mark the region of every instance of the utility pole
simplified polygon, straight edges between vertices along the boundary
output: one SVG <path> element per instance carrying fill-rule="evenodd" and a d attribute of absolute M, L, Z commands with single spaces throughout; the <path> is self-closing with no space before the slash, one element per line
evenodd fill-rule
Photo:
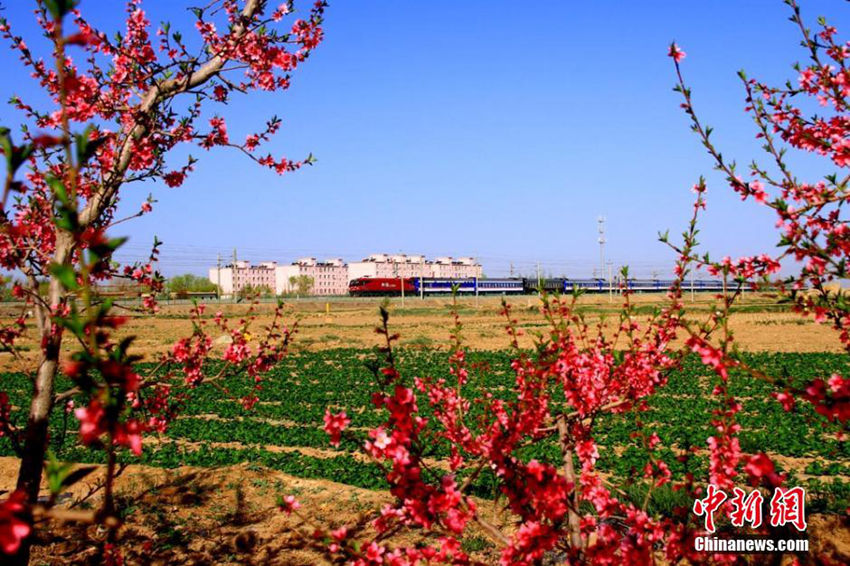
<path fill-rule="evenodd" d="M 613 275 L 612 270 L 613 266 L 612 262 L 608 262 L 608 272 L 609 302 L 613 302 Z"/>
<path fill-rule="evenodd" d="M 232 277 L 232 289 L 231 298 L 232 302 L 236 302 L 236 291 L 237 271 L 238 273 L 237 264 L 237 251 L 235 247 L 233 250 Z"/>
<path fill-rule="evenodd" d="M 399 269 L 399 262 L 395 261 L 394 264 L 394 269 L 395 273 L 398 278 L 400 283 L 401 297 L 401 308 L 404 308 L 404 301 L 405 297 L 404 292 L 404 279 Z"/>
<path fill-rule="evenodd" d="M 221 298 L 221 255 L 220 252 L 217 256 L 217 297 L 220 304 Z"/>
<path fill-rule="evenodd" d="M 600 276 L 604 278 L 605 274 L 605 245 L 606 241 L 605 236 L 605 224 L 606 220 L 605 216 L 600 215 L 597 220 L 598 224 L 598 234 L 599 232 L 598 242 L 600 246 Z"/>
<path fill-rule="evenodd" d="M 537 287 L 539 296 L 542 292 L 541 272 L 540 271 L 540 263 L 538 260 L 537 265 Z"/>
<path fill-rule="evenodd" d="M 424 301 L 424 282 L 425 260 L 425 256 L 423 255 L 421 260 L 420 275 L 420 298 Z"/>
<path fill-rule="evenodd" d="M 510 264 L 510 277 L 513 278 L 514 274 L 514 265 L 512 261 Z"/>
<path fill-rule="evenodd" d="M 695 301 L 695 288 L 694 275 L 694 271 L 692 270 L 690 274 L 691 299 L 691 302 L 694 303 Z"/>
<path fill-rule="evenodd" d="M 478 276 L 472 276 L 473 281 L 473 285 L 474 305 L 477 309 L 478 305 Z M 473 264 L 476 262 L 475 257 L 477 256 L 477 252 L 473 252 L 474 254 L 472 258 Z"/>

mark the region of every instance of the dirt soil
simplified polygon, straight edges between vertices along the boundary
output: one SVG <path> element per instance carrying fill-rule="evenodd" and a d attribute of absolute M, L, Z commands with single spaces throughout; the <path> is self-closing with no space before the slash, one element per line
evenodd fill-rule
<path fill-rule="evenodd" d="M 367 543 L 377 534 L 368 525 L 391 499 L 388 493 L 362 489 L 327 481 L 302 479 L 248 464 L 214 470 L 185 467 L 172 470 L 129 465 L 116 482 L 117 505 L 125 511 L 117 540 L 127 566 L 142 565 L 164 566 L 177 564 L 196 565 L 235 564 L 305 566 L 332 563 L 310 540 L 316 526 L 332 529 L 345 525 L 356 539 Z M 107 534 L 102 527 L 54 521 L 53 528 L 39 528 L 32 565 L 92 565 L 103 563 L 100 549 Z M 69 503 L 84 500 L 74 508 L 86 509 L 99 503 L 101 492 L 83 500 L 92 489 L 97 487 L 104 468 L 99 468 L 63 495 Z M 473 529 L 467 538 L 475 540 L 475 558 L 487 564 L 498 562 L 496 548 Z M 18 461 L 13 458 L 0 458 L 0 491 L 13 489 Z M 410 545 L 420 543 L 438 544 L 437 538 L 428 539 L 419 532 L 407 532 L 392 537 L 395 545 Z M 297 514 L 287 515 L 279 510 L 276 497 L 293 494 L 302 505 Z M 481 502 L 482 512 L 502 527 L 491 503 Z"/>
<path fill-rule="evenodd" d="M 119 505 L 125 514 L 118 541 L 128 564 L 240 564 L 309 565 L 330 563 L 309 541 L 310 528 L 300 518 L 279 512 L 276 505 L 278 495 L 295 494 L 309 523 L 332 528 L 344 525 L 366 525 L 390 498 L 388 493 L 366 490 L 327 481 L 302 479 L 249 464 L 214 470 L 186 468 L 174 470 L 129 466 L 116 483 Z M 790 312 L 784 312 L 767 296 L 746 295 L 729 323 L 742 350 L 793 352 L 840 351 L 834 331 Z M 314 350 L 342 347 L 371 347 L 380 339 L 372 330 L 378 321 L 377 308 L 380 300 L 341 300 L 293 302 L 286 307 L 286 321 L 297 321 L 299 330 L 293 347 Z M 390 303 L 392 330 L 401 334 L 402 347 L 446 347 L 452 322 L 447 299 L 406 298 L 403 306 L 398 298 Z M 97 553 L 106 534 L 102 527 L 66 523 L 55 529 L 40 529 L 33 564 L 100 564 L 103 558 Z M 155 317 L 126 311 L 131 320 L 119 332 L 137 337 L 135 351 L 153 361 L 179 338 L 192 333 L 188 305 L 164 305 Z M 473 349 L 504 349 L 508 344 L 498 298 L 464 299 L 460 302 L 465 342 Z M 846 516 L 809 516 L 810 555 L 826 554 L 837 564 L 850 564 L 850 526 Z M 521 345 L 530 347 L 534 332 L 545 331 L 537 297 L 510 297 L 514 315 L 524 332 Z M 610 303 L 607 296 L 585 296 L 579 304 L 590 322 L 616 314 L 619 298 Z M 498 563 L 498 551 L 483 533 L 472 532 L 465 540 L 476 559 L 486 564 Z M 98 470 L 68 492 L 66 504 L 76 501 L 79 509 L 98 505 L 99 493 L 84 499 L 103 471 Z M 17 470 L 17 459 L 0 457 L 0 491 L 13 489 Z M 235 317 L 246 316 L 247 304 L 208 305 L 208 315 L 220 310 Z M 690 306 L 694 320 L 708 316 L 710 305 L 708 297 L 699 297 Z M 24 340 L 24 367 L 30 366 L 38 350 L 32 336 Z M 411 544 L 424 541 L 421 532 L 393 536 L 393 544 Z M 498 526 L 504 521 L 491 502 L 481 502 L 482 512 Z M 649 312 L 659 297 L 648 295 L 633 298 L 643 312 Z M 256 329 L 270 321 L 271 306 L 260 305 Z M 6 354 L 0 354 L 0 370 L 15 371 L 16 363 Z M 0 318 L 17 316 L 18 312 L 0 308 Z M 367 526 L 359 536 L 368 541 L 374 533 Z M 218 348 L 227 342 L 219 337 Z"/>
<path fill-rule="evenodd" d="M 117 502 L 125 512 L 116 540 L 127 566 L 146 565 L 159 566 L 176 565 L 210 566 L 220 564 L 307 566 L 333 563 L 312 541 L 310 535 L 318 524 L 329 530 L 347 525 L 358 541 L 368 543 L 376 534 L 368 525 L 383 505 L 390 502 L 389 494 L 321 480 L 305 480 L 249 464 L 214 470 L 187 467 L 171 470 L 128 465 L 116 483 Z M 101 549 L 107 536 L 103 527 L 55 521 L 51 528 L 39 528 L 32 563 L 40 565 L 93 565 L 102 563 Z M 850 522 L 846 516 L 812 515 L 808 517 L 809 555 L 832 560 L 833 564 L 850 564 Z M 77 502 L 75 509 L 87 509 L 100 503 L 100 491 L 89 497 L 104 469 L 99 468 L 63 495 L 68 503 Z M 474 560 L 481 564 L 498 564 L 498 549 L 482 532 L 472 528 L 463 541 Z M 0 491 L 12 488 L 18 461 L 13 458 L 0 458 Z M 408 531 L 393 536 L 392 545 L 438 544 L 436 537 L 427 538 L 419 531 Z M 510 532 L 504 516 L 490 501 L 478 501 L 479 511 L 489 522 Z M 276 503 L 277 496 L 293 494 L 302 505 L 296 514 L 288 515 L 280 511 Z"/>
<path fill-rule="evenodd" d="M 750 312 L 736 312 L 731 316 L 730 327 L 743 350 L 793 352 L 841 351 L 836 333 L 828 327 L 791 312 L 776 312 L 777 306 L 772 299 L 748 295 L 739 307 Z M 314 301 L 287 304 L 287 321 L 298 321 L 297 347 L 320 349 L 339 347 L 368 348 L 379 343 L 379 337 L 372 331 L 377 324 L 379 299 L 356 301 Z M 452 326 L 450 299 L 432 299 L 406 298 L 404 305 L 396 297 L 390 304 L 392 330 L 401 336 L 400 345 L 414 347 L 445 347 L 449 342 L 449 331 Z M 478 299 L 466 298 L 460 299 L 460 312 L 465 342 L 471 349 L 492 350 L 504 349 L 509 345 L 499 297 L 487 297 Z M 139 345 L 145 352 L 155 352 L 191 331 L 191 322 L 184 317 L 187 306 L 165 307 L 156 318 L 136 318 L 123 332 L 139 336 Z M 546 331 L 546 324 L 540 312 L 540 300 L 535 297 L 509 297 L 513 315 L 523 332 L 520 345 L 529 347 L 533 344 L 534 332 Z M 620 297 L 614 297 L 612 302 L 605 296 L 586 295 L 580 298 L 580 304 L 589 323 L 597 323 L 602 316 L 615 322 L 620 303 Z M 699 297 L 691 306 L 693 320 L 707 319 L 710 304 L 707 297 Z M 658 295 L 633 296 L 633 301 L 644 311 L 650 311 L 658 302 Z M 218 308 L 224 312 L 242 315 L 248 308 L 242 305 L 224 305 Z M 257 322 L 260 327 L 269 320 L 269 305 L 261 305 Z M 209 305 L 208 310 L 215 313 L 217 305 Z"/>
<path fill-rule="evenodd" d="M 764 295 L 746 294 L 730 318 L 730 327 L 742 351 L 802 352 L 842 351 L 836 333 L 827 326 L 786 310 L 773 299 Z M 297 321 L 298 333 L 293 347 L 315 350 L 344 347 L 366 348 L 379 344 L 379 337 L 372 331 L 378 322 L 379 299 L 332 299 L 291 301 L 285 305 L 285 320 L 290 326 Z M 398 297 L 389 303 L 392 330 L 401 335 L 400 345 L 410 347 L 446 347 L 449 342 L 451 299 L 407 297 L 403 304 Z M 134 352 L 152 361 L 179 339 L 192 333 L 192 322 L 188 314 L 191 306 L 162 304 L 159 313 L 152 316 L 124 310 L 130 321 L 119 330 L 119 336 L 136 336 Z M 505 331 L 505 319 L 501 312 L 500 297 L 467 298 L 459 299 L 464 341 L 470 349 L 494 350 L 507 348 L 509 343 Z M 540 310 L 540 300 L 532 296 L 507 297 L 523 334 L 520 338 L 521 346 L 532 346 L 535 333 L 547 330 Z M 604 295 L 582 295 L 579 304 L 588 321 L 593 324 L 603 317 L 615 322 L 621 298 Z M 691 320 L 706 320 L 712 304 L 710 294 L 696 294 L 694 303 L 685 297 Z M 248 313 L 248 304 L 208 304 L 206 314 L 211 316 L 218 310 L 237 320 Z M 661 298 L 654 294 L 634 295 L 632 301 L 647 316 Z M 29 367 L 38 349 L 32 332 L 20 342 L 24 349 L 23 367 Z M 260 304 L 253 325 L 256 334 L 271 320 L 272 304 Z M 20 308 L 0 308 L 0 320 L 7 321 L 20 314 Z M 8 353 L 0 353 L 0 366 L 9 371 L 17 368 Z M 213 331 L 218 347 L 223 348 L 227 339 Z"/>

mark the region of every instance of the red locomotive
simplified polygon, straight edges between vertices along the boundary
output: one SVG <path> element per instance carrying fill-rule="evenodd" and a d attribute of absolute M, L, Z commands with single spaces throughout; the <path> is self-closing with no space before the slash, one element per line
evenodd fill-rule
<path fill-rule="evenodd" d="M 349 285 L 349 294 L 352 296 L 378 296 L 401 295 L 403 286 L 404 295 L 416 295 L 417 289 L 412 278 L 379 278 L 363 277 L 351 281 Z"/>

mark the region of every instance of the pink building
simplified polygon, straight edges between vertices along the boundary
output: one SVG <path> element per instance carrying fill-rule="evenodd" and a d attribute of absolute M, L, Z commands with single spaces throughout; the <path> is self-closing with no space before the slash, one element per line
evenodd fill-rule
<path fill-rule="evenodd" d="M 474 258 L 470 257 L 463 257 L 455 259 L 451 257 L 437 257 L 433 263 L 433 277 L 442 278 L 471 278 L 473 277 L 480 278 L 482 273 L 482 268 L 480 264 L 476 262 Z"/>
<path fill-rule="evenodd" d="M 313 283 L 308 294 L 315 295 L 345 295 L 348 291 L 348 267 L 340 258 L 330 259 L 320 263 L 314 258 L 301 258 L 289 265 L 276 267 L 276 290 L 277 294 L 297 292 L 298 284 L 293 280 L 302 277 L 308 277 L 312 279 Z"/>
<path fill-rule="evenodd" d="M 249 286 L 255 289 L 264 287 L 273 292 L 276 286 L 275 279 L 276 262 L 263 262 L 253 267 L 248 261 L 238 261 L 234 263 L 220 268 L 213 268 L 209 270 L 209 280 L 218 285 L 222 294 L 229 295 L 236 293 Z"/>
<path fill-rule="evenodd" d="M 455 259 L 451 257 L 440 257 L 431 262 L 421 255 L 391 254 L 373 254 L 359 262 L 351 262 L 348 267 L 348 274 L 349 280 L 365 277 L 379 278 L 408 277 L 466 278 L 481 277 L 482 269 L 480 264 L 470 257 L 466 257 Z"/>

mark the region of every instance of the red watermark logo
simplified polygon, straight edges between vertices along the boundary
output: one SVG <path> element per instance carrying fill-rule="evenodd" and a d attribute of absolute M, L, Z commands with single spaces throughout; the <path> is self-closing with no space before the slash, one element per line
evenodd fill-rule
<path fill-rule="evenodd" d="M 764 506 L 765 498 L 761 491 L 754 489 L 748 492 L 738 487 L 734 487 L 731 496 L 714 485 L 708 485 L 704 498 L 694 500 L 693 511 L 696 516 L 703 517 L 705 531 L 712 535 L 716 530 L 715 513 L 720 512 L 725 514 L 732 526 L 740 528 L 748 526 L 755 530 L 765 524 L 763 513 L 767 510 L 769 526 L 775 528 L 791 525 L 799 532 L 804 532 L 807 527 L 805 516 L 805 489 L 801 487 L 784 488 L 780 487 L 775 489 L 768 505 Z M 709 537 L 697 537 L 695 541 L 696 550 L 715 552 L 772 552 L 777 550 L 808 551 L 808 541 L 804 539 L 785 541 L 777 541 L 767 538 L 718 539 Z"/>
<path fill-rule="evenodd" d="M 763 524 L 763 508 L 764 497 L 760 491 L 755 489 L 748 493 L 739 487 L 733 488 L 733 495 L 730 500 L 727 493 L 713 485 L 708 485 L 706 497 L 694 501 L 693 510 L 694 514 L 704 518 L 704 527 L 707 532 L 714 533 L 716 529 L 714 514 L 729 500 L 729 504 L 725 506 L 730 523 L 736 527 L 750 526 L 755 529 Z M 807 527 L 805 516 L 805 489 L 801 487 L 786 488 L 778 487 L 774 492 L 769 505 L 769 523 L 771 527 L 781 527 L 791 524 L 802 533 Z"/>

